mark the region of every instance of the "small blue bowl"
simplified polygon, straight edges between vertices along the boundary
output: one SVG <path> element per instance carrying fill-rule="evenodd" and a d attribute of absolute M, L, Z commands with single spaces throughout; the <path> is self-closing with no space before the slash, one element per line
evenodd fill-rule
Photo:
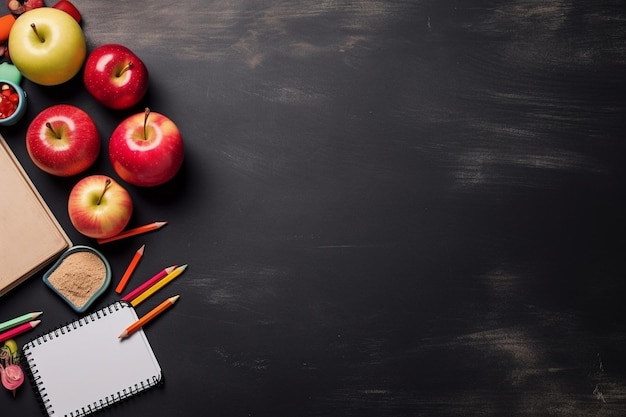
<path fill-rule="evenodd" d="M 0 88 L 5 85 L 12 87 L 17 93 L 19 97 L 17 108 L 14 113 L 10 116 L 5 118 L 0 117 L 0 125 L 8 126 L 13 125 L 19 121 L 22 117 L 26 111 L 27 99 L 27 94 L 19 85 L 12 81 L 8 80 L 0 80 Z"/>
<path fill-rule="evenodd" d="M 87 246 L 78 245 L 72 247 L 63 253 L 55 263 L 43 276 L 44 283 L 49 287 L 66 302 L 78 313 L 84 313 L 96 299 L 104 293 L 110 284 L 111 280 L 111 270 L 110 265 L 106 258 L 99 251 Z M 77 281 L 85 277 L 81 277 L 82 266 L 80 265 L 71 271 L 73 276 L 71 285 L 69 282 L 58 287 L 50 280 L 55 271 L 71 256 L 79 252 L 88 252 L 94 254 L 104 264 L 104 276 L 99 287 L 94 287 L 85 295 L 86 299 L 83 303 L 79 304 L 71 300 L 72 296 L 70 295 L 69 290 L 77 287 L 81 287 Z M 64 285 L 72 288 L 62 288 Z M 58 283 L 54 276 L 53 281 Z"/>

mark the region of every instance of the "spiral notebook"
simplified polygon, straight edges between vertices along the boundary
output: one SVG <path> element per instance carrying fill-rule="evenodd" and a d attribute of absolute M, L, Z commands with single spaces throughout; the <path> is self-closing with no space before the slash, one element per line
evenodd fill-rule
<path fill-rule="evenodd" d="M 23 348 L 23 354 L 26 360 L 27 368 L 34 389 L 48 415 L 56 417 L 62 416 L 75 417 L 84 416 L 109 406 L 158 385 L 162 382 L 162 372 L 145 334 L 141 329 L 126 339 L 117 338 L 125 328 L 137 320 L 137 315 L 134 309 L 128 302 L 119 301 L 63 326 L 57 328 L 26 343 Z"/>

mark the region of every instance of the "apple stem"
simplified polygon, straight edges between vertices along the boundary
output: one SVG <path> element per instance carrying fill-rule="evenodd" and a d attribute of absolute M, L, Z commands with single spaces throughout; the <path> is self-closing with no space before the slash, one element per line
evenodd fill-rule
<path fill-rule="evenodd" d="M 35 23 L 31 23 L 31 25 L 30 25 L 36 35 L 41 42 L 42 43 L 46 42 L 45 41 L 45 39 L 41 36 L 37 30 Z"/>
<path fill-rule="evenodd" d="M 128 62 L 116 75 L 116 77 L 120 77 L 125 72 L 128 70 L 132 69 L 133 65 L 133 63 L 132 62 Z"/>
<path fill-rule="evenodd" d="M 61 137 L 57 131 L 55 131 L 50 122 L 46 122 L 45 126 L 50 130 L 57 139 L 61 139 Z"/>
<path fill-rule="evenodd" d="M 145 109 L 145 113 L 143 130 L 143 134 L 144 140 L 147 140 L 147 123 L 148 117 L 150 113 L 150 110 L 147 106 Z"/>
<path fill-rule="evenodd" d="M 105 185 L 103 190 L 96 204 L 96 205 L 100 205 L 103 197 L 109 187 L 110 187 L 111 183 L 111 179 L 107 178 L 105 182 Z"/>

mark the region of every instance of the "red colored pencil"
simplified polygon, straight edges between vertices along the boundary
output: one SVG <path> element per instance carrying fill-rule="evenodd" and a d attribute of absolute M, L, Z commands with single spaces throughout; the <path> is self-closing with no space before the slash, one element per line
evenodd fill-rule
<path fill-rule="evenodd" d="M 124 289 L 127 283 L 135 269 L 138 263 L 142 257 L 145 249 L 145 243 L 137 250 L 115 290 L 116 293 L 120 294 Z"/>
<path fill-rule="evenodd" d="M 140 294 L 145 290 L 163 278 L 168 275 L 174 270 L 176 269 L 177 265 L 173 265 L 161 271 L 130 292 L 128 294 L 121 298 L 121 300 L 130 302 L 133 299 Z"/>
<path fill-rule="evenodd" d="M 99 239 L 97 241 L 98 244 L 103 244 L 118 240 L 129 237 L 141 234 L 152 231 L 158 229 L 167 224 L 167 222 L 155 222 L 148 224 L 124 231 L 114 236 L 109 238 Z"/>
<path fill-rule="evenodd" d="M 0 342 L 3 342 L 23 333 L 30 330 L 38 325 L 42 320 L 34 320 L 23 324 L 19 326 L 0 334 Z"/>

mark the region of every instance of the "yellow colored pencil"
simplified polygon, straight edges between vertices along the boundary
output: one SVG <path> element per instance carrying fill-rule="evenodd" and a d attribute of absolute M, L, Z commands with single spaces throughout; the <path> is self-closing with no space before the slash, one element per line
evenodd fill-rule
<path fill-rule="evenodd" d="M 165 300 L 156 307 L 129 326 L 118 336 L 121 339 L 125 338 L 129 336 L 141 328 L 149 322 L 161 314 L 170 307 L 178 300 L 180 296 L 176 295 Z"/>
<path fill-rule="evenodd" d="M 139 295 L 130 302 L 133 307 L 135 307 L 157 292 L 162 288 L 168 284 L 180 275 L 186 270 L 187 264 L 178 267 L 169 274 Z"/>
<path fill-rule="evenodd" d="M 127 283 L 144 253 L 145 247 L 145 243 L 137 250 L 127 268 L 116 288 L 115 292 L 119 294 L 123 291 Z"/>
<path fill-rule="evenodd" d="M 137 296 L 172 272 L 179 265 L 173 265 L 162 270 L 149 279 L 144 282 L 140 285 L 121 298 L 121 300 L 129 302 Z"/>
<path fill-rule="evenodd" d="M 124 231 L 112 237 L 108 238 L 98 239 L 97 242 L 99 244 L 103 244 L 129 237 L 152 231 L 158 229 L 167 224 L 167 222 L 155 222 L 148 224 Z"/>

